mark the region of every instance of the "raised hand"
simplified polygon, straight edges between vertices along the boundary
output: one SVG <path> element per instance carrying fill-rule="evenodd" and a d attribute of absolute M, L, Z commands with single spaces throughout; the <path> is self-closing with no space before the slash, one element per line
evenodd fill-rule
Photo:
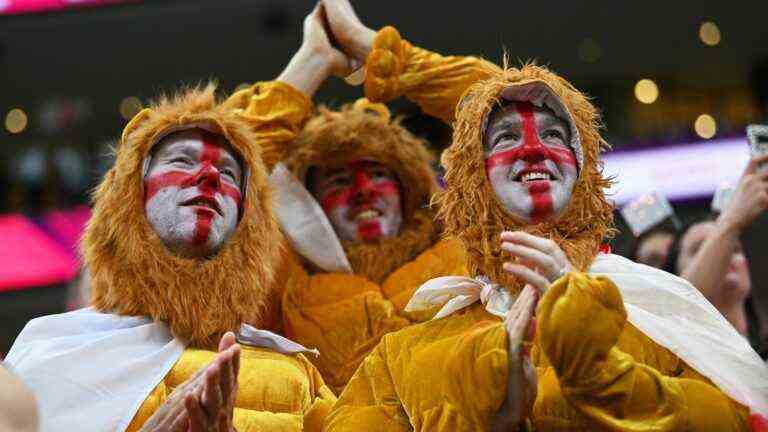
<path fill-rule="evenodd" d="M 335 38 L 341 46 L 340 47 L 346 54 L 363 63 L 368 54 L 371 50 L 376 34 L 376 32 L 363 24 L 356 14 L 349 0 L 322 0 L 326 10 L 331 30 Z"/>
<path fill-rule="evenodd" d="M 723 212 L 717 221 L 733 231 L 739 232 L 745 228 L 758 216 L 768 208 L 768 169 L 759 169 L 759 164 L 768 163 L 768 154 L 751 159 L 739 181 L 729 205 Z"/>
<path fill-rule="evenodd" d="M 528 352 L 524 347 L 525 340 L 532 340 L 532 319 L 538 296 L 535 288 L 527 284 L 505 318 L 504 325 L 508 335 L 508 369 L 507 396 L 492 422 L 492 431 L 499 431 L 513 430 L 516 426 L 520 425 L 531 412 L 537 395 L 537 376 Z"/>
<path fill-rule="evenodd" d="M 511 232 L 507 231 L 501 234 L 501 248 L 517 259 L 517 263 L 506 261 L 503 265 L 504 270 L 518 277 L 535 288 L 542 294 L 549 288 L 550 284 L 572 270 L 573 266 L 563 251 L 554 241 L 519 231 Z"/>
<path fill-rule="evenodd" d="M 331 75 L 342 77 L 349 75 L 353 70 L 351 61 L 344 53 L 333 47 L 324 27 L 325 15 L 323 3 L 319 3 L 304 20 L 302 45 L 276 80 L 288 83 L 308 96 L 312 97 L 321 84 Z"/>
<path fill-rule="evenodd" d="M 187 407 L 191 420 L 198 425 L 205 425 L 207 428 L 199 429 L 190 428 L 190 432 L 201 432 L 205 431 L 228 432 L 233 431 L 233 416 L 237 390 L 240 355 L 240 346 L 235 343 L 235 335 L 229 331 L 222 338 L 219 345 L 219 353 L 215 359 L 209 366 L 205 373 L 204 383 L 201 396 L 199 400 L 192 400 Z"/>
<path fill-rule="evenodd" d="M 206 365 L 174 390 L 159 409 L 146 421 L 139 432 L 184 432 L 196 425 L 190 425 L 190 419 L 188 408 L 196 400 L 198 400 L 202 392 L 204 377 L 209 365 Z"/>

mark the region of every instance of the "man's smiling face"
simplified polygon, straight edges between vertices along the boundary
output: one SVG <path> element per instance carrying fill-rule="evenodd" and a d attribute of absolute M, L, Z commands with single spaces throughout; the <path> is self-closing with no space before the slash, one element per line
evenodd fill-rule
<path fill-rule="evenodd" d="M 318 168 L 313 169 L 309 179 L 310 187 L 330 221 L 339 238 L 343 240 L 368 242 L 395 236 L 399 233 L 402 223 L 402 209 L 400 185 L 395 175 L 386 167 L 378 162 L 367 160 L 358 160 L 344 166 L 332 169 Z"/>
<path fill-rule="evenodd" d="M 578 176 L 577 161 L 574 152 L 570 147 L 570 130 L 567 122 L 559 118 L 548 108 L 536 106 L 528 102 L 506 102 L 490 114 L 484 138 L 486 173 L 499 200 L 509 213 L 529 223 L 539 223 L 559 216 L 567 206 Z"/>

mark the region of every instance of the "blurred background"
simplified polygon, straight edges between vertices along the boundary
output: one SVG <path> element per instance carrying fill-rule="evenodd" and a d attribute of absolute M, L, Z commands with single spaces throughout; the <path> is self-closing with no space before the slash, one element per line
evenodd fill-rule
<path fill-rule="evenodd" d="M 314 6 L 311 0 L 136 0 L 126 1 L 82 0 L 0 0 L 0 263 L 0 358 L 29 318 L 75 306 L 79 268 L 76 243 L 89 214 L 88 193 L 111 164 L 110 146 L 128 120 L 154 97 L 183 85 L 217 79 L 222 95 L 253 82 L 275 78 L 300 44 L 302 19 Z M 744 126 L 768 121 L 768 2 L 579 1 L 558 3 L 485 1 L 465 2 L 388 0 L 353 2 L 362 20 L 373 29 L 392 23 L 413 43 L 442 53 L 479 55 L 499 63 L 505 50 L 515 62 L 533 59 L 559 72 L 592 97 L 604 114 L 605 136 L 614 149 L 605 158 L 605 171 L 618 179 L 611 193 L 619 208 L 653 193 L 671 202 L 676 216 L 662 222 L 677 229 L 690 220 L 711 213 L 710 205 L 716 189 L 735 185 L 750 155 Z M 422 114 L 410 103 L 400 100 L 391 106 L 406 118 L 405 124 L 415 133 L 429 140 L 437 152 L 450 143 L 450 128 Z M 359 97 L 362 91 L 335 80 L 323 86 L 316 101 L 334 105 Z M 617 210 L 618 236 L 612 240 L 613 251 L 632 256 L 637 246 L 636 237 Z"/>

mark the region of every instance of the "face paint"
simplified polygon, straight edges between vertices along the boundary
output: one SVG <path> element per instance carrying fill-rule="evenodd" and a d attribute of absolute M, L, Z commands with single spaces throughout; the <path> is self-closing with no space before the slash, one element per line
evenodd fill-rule
<path fill-rule="evenodd" d="M 150 224 L 168 248 L 182 256 L 193 257 L 208 256 L 216 252 L 236 228 L 241 209 L 242 168 L 228 147 L 226 141 L 222 136 L 197 129 L 172 134 L 157 145 L 145 178 L 145 212 Z"/>
<path fill-rule="evenodd" d="M 399 186 L 396 178 L 387 168 L 377 162 L 361 160 L 335 170 L 320 170 L 312 179 L 313 184 L 312 188 L 322 207 L 340 238 L 349 241 L 374 241 L 380 238 L 395 236 L 399 232 L 402 220 L 401 200 Z"/>
<path fill-rule="evenodd" d="M 570 138 L 569 129 L 566 122 L 556 117 L 549 109 L 536 107 L 528 102 L 518 102 L 507 105 L 491 114 L 485 136 L 486 150 L 486 173 L 498 198 L 510 213 L 528 222 L 537 223 L 559 215 L 566 207 L 577 178 L 577 163 L 575 155 L 568 145 Z"/>

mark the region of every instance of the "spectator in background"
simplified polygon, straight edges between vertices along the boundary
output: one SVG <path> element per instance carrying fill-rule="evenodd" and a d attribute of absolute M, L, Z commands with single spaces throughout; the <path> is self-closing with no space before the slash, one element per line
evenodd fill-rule
<path fill-rule="evenodd" d="M 728 207 L 717 217 L 712 216 L 695 221 L 682 230 L 672 246 L 666 270 L 679 275 L 693 284 L 725 317 L 738 331 L 746 336 L 749 331 L 747 303 L 751 288 L 748 264 L 741 250 L 739 239 L 741 232 L 768 207 L 768 172 L 756 169 L 760 163 L 768 161 L 768 155 L 752 159 L 741 177 Z"/>
<path fill-rule="evenodd" d="M 645 233 L 639 237 L 630 256 L 636 262 L 658 268 L 662 268 L 668 259 L 668 253 L 675 238 L 675 231 L 667 227 L 657 227 Z"/>
<path fill-rule="evenodd" d="M 0 364 L 0 432 L 32 432 L 38 430 L 38 422 L 35 398 L 31 392 L 26 388 L 20 379 L 12 374 Z"/>

